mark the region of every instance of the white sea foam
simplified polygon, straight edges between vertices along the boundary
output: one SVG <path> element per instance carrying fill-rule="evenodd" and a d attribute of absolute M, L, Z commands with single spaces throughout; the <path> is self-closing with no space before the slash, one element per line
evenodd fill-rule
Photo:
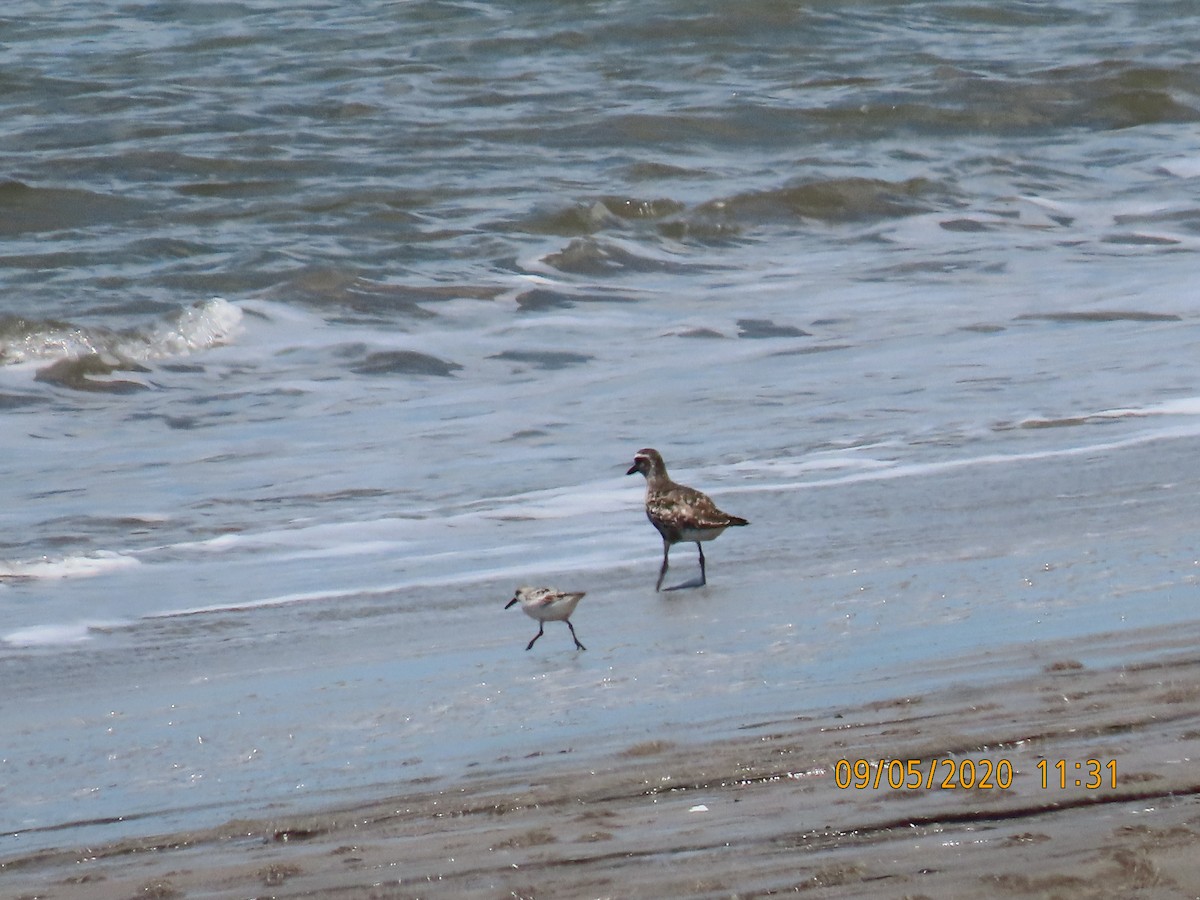
<path fill-rule="evenodd" d="M 241 612 L 300 604 L 330 603 L 359 599 L 384 597 L 406 591 L 507 581 L 515 585 L 530 578 L 530 565 L 527 558 L 523 557 L 515 561 L 489 566 L 476 565 L 470 569 L 456 568 L 454 572 L 442 575 L 423 575 L 408 580 L 356 587 L 346 587 L 324 591 L 296 592 L 230 602 L 178 608 L 145 615 L 146 620 L 168 619 L 212 614 Z M 608 554 L 589 545 L 581 548 L 580 553 L 538 563 L 537 572 L 539 577 L 553 577 L 568 574 L 574 575 L 611 568 L 612 560 Z M 490 555 L 483 553 L 477 559 Z"/>
<path fill-rule="evenodd" d="M 0 360 L 9 365 L 77 358 L 94 354 L 111 356 L 128 361 L 147 362 L 189 355 L 233 340 L 240 332 L 243 314 L 239 307 L 218 296 L 183 309 L 169 318 L 146 327 L 118 331 L 59 323 L 33 323 L 28 330 L 0 341 Z"/>
<path fill-rule="evenodd" d="M 925 463 L 907 463 L 877 459 L 875 465 L 865 467 L 860 471 L 832 478 L 800 482 L 779 481 L 731 487 L 719 492 L 733 494 L 772 492 L 836 486 L 865 482 L 934 475 L 954 470 L 988 466 L 1013 465 L 1029 462 L 1095 455 L 1122 450 L 1160 441 L 1196 438 L 1200 436 L 1200 423 L 1140 433 L 1120 440 L 1048 449 L 1024 453 L 997 453 L 955 458 Z"/>
<path fill-rule="evenodd" d="M 1160 164 L 1162 169 L 1168 173 L 1180 178 L 1194 178 L 1200 176 L 1200 157 L 1183 157 L 1164 161 Z"/>
<path fill-rule="evenodd" d="M 1116 408 L 1097 412 L 1089 415 L 1088 418 L 1130 418 L 1175 415 L 1186 416 L 1200 416 L 1200 397 L 1191 397 L 1187 398 L 1179 398 L 1141 407 Z"/>
<path fill-rule="evenodd" d="M 12 647 L 30 648 L 76 644 L 91 640 L 96 632 L 118 627 L 124 623 L 112 621 L 81 621 L 72 623 L 31 626 L 14 630 L 0 637 L 0 641 Z"/>
<path fill-rule="evenodd" d="M 370 587 L 368 588 L 345 588 L 327 591 L 300 592 L 240 601 L 179 608 L 152 613 L 145 616 L 147 620 L 184 617 L 216 613 L 233 612 L 289 605 L 299 603 L 347 599 L 352 597 L 384 594 L 396 589 L 392 587 Z"/>
<path fill-rule="evenodd" d="M 282 562 L 289 561 L 332 559 L 360 556 L 376 556 L 395 555 L 409 542 L 377 540 L 373 541 L 357 541 L 345 542 L 334 545 L 303 549 L 281 554 L 277 559 Z"/>
<path fill-rule="evenodd" d="M 225 534 L 199 541 L 193 541 L 183 542 L 173 545 L 171 549 L 176 550 L 196 551 L 210 553 L 219 553 L 242 547 L 248 539 L 243 536 L 234 534 Z"/>
<path fill-rule="evenodd" d="M 816 472 L 834 472 L 851 470 L 867 472 L 890 468 L 892 463 L 877 458 L 858 455 L 850 456 L 851 452 L 859 454 L 871 448 L 860 448 L 855 451 L 839 451 L 835 454 L 816 454 L 810 457 L 794 459 L 745 460 L 734 464 L 732 468 L 742 474 L 751 477 L 795 477 Z"/>
<path fill-rule="evenodd" d="M 1168 400 L 1139 407 L 1117 407 L 1073 414 L 1063 414 L 1052 418 L 1032 417 L 1020 421 L 1020 426 L 1026 428 L 1046 427 L 1058 425 L 1114 420 L 1148 418 L 1164 416 L 1200 416 L 1200 396 Z"/>
<path fill-rule="evenodd" d="M 56 558 L 47 557 L 26 561 L 0 561 L 0 578 L 54 580 L 94 577 L 139 566 L 140 562 L 131 556 L 109 551 L 98 551 L 92 554 Z"/>
<path fill-rule="evenodd" d="M 151 360 L 183 356 L 202 351 L 235 338 L 241 329 L 243 314 L 241 309 L 223 298 L 216 297 L 187 308 L 168 321 L 158 324 L 136 338 L 121 343 L 117 349 L 135 358 Z M 139 349 L 144 355 L 138 357 Z"/>
<path fill-rule="evenodd" d="M 518 517 L 524 519 L 559 519 L 585 515 L 596 515 L 621 511 L 641 502 L 641 491 L 629 492 L 627 483 L 614 481 L 527 492 L 503 498 L 483 498 L 473 504 L 479 511 L 465 514 L 472 517 L 477 514 L 487 518 Z"/>

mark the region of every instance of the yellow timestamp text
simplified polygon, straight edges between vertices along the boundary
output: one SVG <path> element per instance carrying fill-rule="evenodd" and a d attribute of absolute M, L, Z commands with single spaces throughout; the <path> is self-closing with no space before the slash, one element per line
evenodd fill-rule
<path fill-rule="evenodd" d="M 964 789 L 968 790 L 1009 789 L 1013 786 L 1015 769 L 1010 759 L 929 759 L 848 759 L 842 758 L 834 764 L 834 782 L 839 789 L 942 790 Z M 1117 760 L 1090 759 L 1079 761 L 1042 759 L 1035 765 L 1040 777 L 1040 787 L 1045 790 L 1073 787 L 1094 790 L 1107 786 L 1117 789 Z"/>
<path fill-rule="evenodd" d="M 1104 761 L 1094 758 L 1081 761 L 1056 760 L 1042 759 L 1036 765 L 1040 775 L 1042 789 L 1065 789 L 1071 786 L 1092 790 L 1108 786 L 1115 790 L 1117 786 L 1117 764 L 1115 759 Z"/>
<path fill-rule="evenodd" d="M 837 788 L 909 790 L 932 789 L 1007 789 L 1012 785 L 1014 771 L 1011 762 L 1005 758 L 997 761 L 986 758 L 976 759 L 886 759 L 870 760 L 861 759 L 840 759 L 834 765 L 834 778 Z"/>

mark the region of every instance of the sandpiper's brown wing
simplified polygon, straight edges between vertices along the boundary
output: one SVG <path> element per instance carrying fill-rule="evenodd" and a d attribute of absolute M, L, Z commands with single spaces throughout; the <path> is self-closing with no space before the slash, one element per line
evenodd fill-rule
<path fill-rule="evenodd" d="M 558 591 L 543 588 L 538 590 L 536 595 L 530 599 L 530 605 L 536 609 L 542 609 L 551 606 L 559 599 L 560 595 Z"/>
<path fill-rule="evenodd" d="M 568 601 L 581 599 L 585 594 L 585 592 L 569 592 L 547 589 L 545 593 L 533 601 L 533 605 L 537 608 L 542 609 L 552 606 L 556 603 L 562 601 Z"/>

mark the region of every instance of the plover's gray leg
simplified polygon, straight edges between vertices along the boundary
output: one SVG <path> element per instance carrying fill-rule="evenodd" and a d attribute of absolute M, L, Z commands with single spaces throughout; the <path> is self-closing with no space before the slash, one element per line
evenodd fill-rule
<path fill-rule="evenodd" d="M 661 586 L 668 568 L 669 551 L 671 542 L 664 538 L 663 543 L 664 556 L 660 571 L 656 585 L 656 591 L 661 590 Z"/>
<path fill-rule="evenodd" d="M 587 649 L 578 639 L 572 624 L 571 624 L 569 620 L 565 620 L 570 630 L 575 643 L 576 648 L 582 651 Z"/>
<path fill-rule="evenodd" d="M 706 583 L 705 558 L 703 552 L 701 543 L 697 540 L 696 545 L 699 552 L 699 560 L 701 571 L 701 585 L 705 585 Z"/>
<path fill-rule="evenodd" d="M 544 626 L 544 622 L 539 624 L 539 631 L 529 643 L 526 648 L 527 651 L 531 649 L 532 647 L 541 636 L 543 636 Z"/>

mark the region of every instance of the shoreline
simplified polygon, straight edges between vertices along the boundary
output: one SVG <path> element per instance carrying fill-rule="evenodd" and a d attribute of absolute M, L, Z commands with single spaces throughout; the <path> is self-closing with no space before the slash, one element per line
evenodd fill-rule
<path fill-rule="evenodd" d="M 1082 897 L 1137 896 L 1140 891 L 1200 891 L 1200 766 L 1200 654 L 1175 651 L 1155 659 L 1094 669 L 1062 656 L 1031 674 L 986 686 L 952 687 L 847 709 L 741 725 L 728 737 L 696 743 L 650 739 L 589 761 L 567 752 L 549 752 L 541 779 L 525 766 L 464 775 L 453 787 L 421 790 L 320 812 L 229 822 L 217 828 L 115 841 L 103 846 L 48 850 L 0 859 L 6 897 L 97 898 L 217 896 L 458 897 L 535 896 L 752 896 L 799 890 L 817 898 L 891 895 L 1039 897 L 1060 890 Z M 990 765 L 994 787 L 952 787 L 967 781 L 967 760 L 977 784 Z M 1098 760 L 1101 785 L 1091 790 L 1073 783 L 1093 779 L 1088 760 Z M 911 759 L 906 786 L 897 776 Z"/>

